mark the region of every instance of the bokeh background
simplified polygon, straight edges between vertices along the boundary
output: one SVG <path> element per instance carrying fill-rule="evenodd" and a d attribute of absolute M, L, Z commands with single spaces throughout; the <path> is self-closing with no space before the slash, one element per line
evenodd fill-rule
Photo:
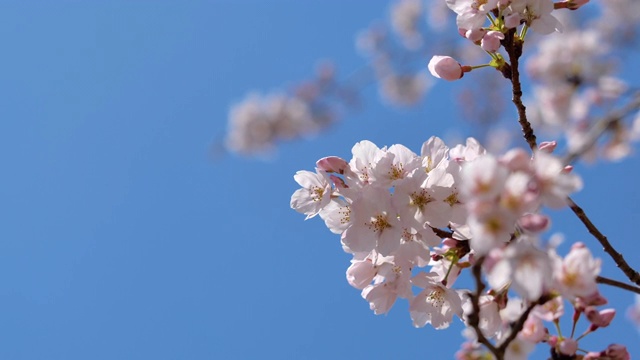
<path fill-rule="evenodd" d="M 354 49 L 354 35 L 376 19 L 385 19 L 387 2 L 297 0 L 183 1 L 31 1 L 3 1 L 0 5 L 0 163 L 0 359 L 450 359 L 462 341 L 459 321 L 449 330 L 413 329 L 405 301 L 399 301 L 387 316 L 375 316 L 358 293 L 344 280 L 350 257 L 342 252 L 338 237 L 327 230 L 320 219 L 307 220 L 289 208 L 289 197 L 297 187 L 292 174 L 301 169 L 312 170 L 316 160 L 329 154 L 349 158 L 353 143 L 367 138 L 381 146 L 402 143 L 418 152 L 422 143 L 432 135 L 461 140 L 472 131 L 453 107 L 449 90 L 458 83 L 436 82 L 424 102 L 411 109 L 392 108 L 381 103 L 375 87 L 363 89 L 362 106 L 327 132 L 309 139 L 280 144 L 276 153 L 264 158 L 245 157 L 221 151 L 230 106 L 244 98 L 253 89 L 286 91 L 293 81 L 309 76 L 319 59 L 332 58 L 341 74 L 363 67 L 363 60 Z M 586 187 L 574 198 L 635 267 L 640 266 L 637 225 L 640 220 L 639 159 L 636 153 L 623 162 L 578 166 Z M 602 287 L 620 313 L 612 326 L 580 343 L 598 351 L 613 341 L 626 344 L 632 354 L 640 354 L 638 331 L 623 315 L 634 299 L 629 293 Z M 565 211 L 554 211 L 554 231 L 562 232 L 567 240 L 561 251 L 574 241 L 583 241 L 605 260 L 603 275 L 624 279 L 573 215 Z"/>

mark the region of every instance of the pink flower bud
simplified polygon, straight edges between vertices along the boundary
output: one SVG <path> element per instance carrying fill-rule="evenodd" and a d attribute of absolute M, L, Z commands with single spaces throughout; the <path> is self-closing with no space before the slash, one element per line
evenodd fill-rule
<path fill-rule="evenodd" d="M 607 347 L 604 352 L 604 356 L 608 357 L 608 359 L 615 360 L 630 360 L 630 355 L 627 350 L 625 346 L 617 344 L 612 344 Z"/>
<path fill-rule="evenodd" d="M 520 218 L 518 222 L 521 227 L 526 231 L 533 233 L 539 233 L 547 230 L 550 224 L 550 221 L 548 217 L 540 214 L 525 214 Z"/>
<path fill-rule="evenodd" d="M 560 353 L 566 355 L 570 356 L 575 355 L 578 348 L 578 344 L 576 340 L 569 338 L 564 338 L 560 343 L 558 347 Z"/>
<path fill-rule="evenodd" d="M 497 31 L 490 31 L 486 33 L 482 39 L 481 44 L 482 49 L 486 51 L 491 53 L 495 53 L 499 49 L 501 45 L 500 40 L 504 39 L 504 33 Z"/>
<path fill-rule="evenodd" d="M 505 17 L 505 26 L 508 28 L 514 28 L 520 25 L 520 20 L 521 22 L 522 18 L 520 14 L 516 12 L 513 13 Z"/>
<path fill-rule="evenodd" d="M 548 141 L 540 143 L 538 147 L 540 151 L 543 151 L 548 153 L 552 153 L 555 149 L 557 146 L 557 142 L 555 141 Z"/>
<path fill-rule="evenodd" d="M 613 319 L 616 313 L 615 309 L 606 309 L 599 312 L 594 306 L 589 306 L 585 308 L 584 312 L 588 320 L 594 325 L 598 327 L 605 327 L 609 325 Z"/>
<path fill-rule="evenodd" d="M 604 305 L 608 303 L 607 299 L 603 297 L 600 293 L 596 291 L 592 294 L 588 296 L 584 297 L 577 297 L 576 300 L 576 306 L 581 306 L 582 310 L 583 309 L 587 306 L 599 306 Z"/>
<path fill-rule="evenodd" d="M 551 347 L 555 347 L 558 343 L 558 337 L 555 335 L 553 335 L 548 338 L 547 342 Z"/>
<path fill-rule="evenodd" d="M 433 56 L 428 65 L 428 69 L 433 76 L 446 80 L 451 81 L 459 79 L 463 76 L 463 72 L 462 67 L 456 60 L 448 56 Z"/>
<path fill-rule="evenodd" d="M 571 246 L 571 250 L 577 250 L 586 248 L 586 245 L 584 243 L 580 242 L 576 242 Z"/>
<path fill-rule="evenodd" d="M 597 360 L 601 358 L 604 355 L 599 352 L 588 352 L 583 358 L 583 360 Z"/>
<path fill-rule="evenodd" d="M 482 29 L 483 28 L 480 28 L 476 29 L 472 29 L 467 31 L 464 35 L 466 38 L 475 43 L 481 40 L 482 40 L 486 33 L 486 30 Z"/>
<path fill-rule="evenodd" d="M 335 156 L 331 156 L 322 158 L 316 162 L 316 166 L 321 170 L 328 172 L 332 172 L 336 173 L 343 174 L 345 170 L 349 166 L 347 162 L 343 159 L 339 157 Z"/>

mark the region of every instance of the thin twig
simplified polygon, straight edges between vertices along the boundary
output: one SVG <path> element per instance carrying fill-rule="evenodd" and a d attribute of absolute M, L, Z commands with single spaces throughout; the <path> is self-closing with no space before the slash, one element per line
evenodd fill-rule
<path fill-rule="evenodd" d="M 616 287 L 633 292 L 637 294 L 640 294 L 640 287 L 638 287 L 631 285 L 615 280 L 600 276 L 599 275 L 596 279 L 596 283 L 604 284 Z"/>
<path fill-rule="evenodd" d="M 475 332 L 479 343 L 483 344 L 488 349 L 495 355 L 497 360 L 504 360 L 504 351 L 500 352 L 485 336 L 479 327 L 480 317 L 480 308 L 479 301 L 481 294 L 485 287 L 485 286 L 481 278 L 481 267 L 486 257 L 480 257 L 475 263 L 472 268 L 473 277 L 474 277 L 476 285 L 475 293 L 469 292 L 468 294 L 472 304 L 472 311 L 468 316 L 468 324 Z"/>
<path fill-rule="evenodd" d="M 640 285 L 640 274 L 636 271 L 627 263 L 622 254 L 615 250 L 608 240 L 606 236 L 604 236 L 590 220 L 585 213 L 583 209 L 578 206 L 569 196 L 567 200 L 570 208 L 582 222 L 590 233 L 598 240 L 603 247 L 604 251 L 609 254 L 616 264 L 625 274 L 629 279 L 629 280 L 637 285 Z"/>
<path fill-rule="evenodd" d="M 544 295 L 528 306 L 526 310 L 522 313 L 520 317 L 516 322 L 511 325 L 511 331 L 509 335 L 497 349 L 503 354 L 505 353 L 507 348 L 512 341 L 517 337 L 518 333 L 522 330 L 527 319 L 530 313 L 535 306 L 544 304 L 552 298 Z"/>
<path fill-rule="evenodd" d="M 537 141 L 533 129 L 526 116 L 526 108 L 522 101 L 522 91 L 519 70 L 519 59 L 522 54 L 523 41 L 515 36 L 515 29 L 511 29 L 505 36 L 503 42 L 505 49 L 508 53 L 511 71 L 512 95 L 512 101 L 515 105 L 518 113 L 518 121 L 522 130 L 524 138 L 533 152 L 537 149 Z"/>

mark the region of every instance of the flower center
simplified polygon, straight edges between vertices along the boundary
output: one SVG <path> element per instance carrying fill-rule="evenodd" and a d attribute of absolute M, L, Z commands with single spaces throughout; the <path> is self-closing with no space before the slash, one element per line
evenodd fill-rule
<path fill-rule="evenodd" d="M 380 214 L 376 216 L 371 218 L 371 223 L 367 224 L 369 228 L 375 232 L 381 233 L 382 232 L 386 229 L 391 227 L 391 226 L 387 220 L 386 216 L 382 214 Z"/>

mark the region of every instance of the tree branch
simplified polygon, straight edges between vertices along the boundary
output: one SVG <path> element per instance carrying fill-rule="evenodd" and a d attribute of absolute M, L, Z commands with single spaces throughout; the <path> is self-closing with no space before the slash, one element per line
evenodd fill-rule
<path fill-rule="evenodd" d="M 526 116 L 526 108 L 522 101 L 522 91 L 519 70 L 519 59 L 522 54 L 523 41 L 515 35 L 516 29 L 514 28 L 507 32 L 503 41 L 503 45 L 508 54 L 509 58 L 511 74 L 512 92 L 512 101 L 515 105 L 518 113 L 518 121 L 522 130 L 524 138 L 533 152 L 537 149 L 537 141 L 533 129 Z"/>
<path fill-rule="evenodd" d="M 640 294 L 640 287 L 638 287 L 631 285 L 615 280 L 600 276 L 596 277 L 596 282 L 602 284 L 610 285 L 611 286 L 616 287 L 633 292 L 637 294 Z"/>
<path fill-rule="evenodd" d="M 567 200 L 570 208 L 582 222 L 590 233 L 598 240 L 603 247 L 604 251 L 611 256 L 618 268 L 622 270 L 629 279 L 629 280 L 637 285 L 640 285 L 640 274 L 631 267 L 620 253 L 615 250 L 608 240 L 606 236 L 604 236 L 590 220 L 582 209 L 568 196 Z"/>
<path fill-rule="evenodd" d="M 501 354 L 505 353 L 507 348 L 512 341 L 517 337 L 518 333 L 522 330 L 527 319 L 530 313 L 535 306 L 543 304 L 552 299 L 546 295 L 544 295 L 528 306 L 526 310 L 522 313 L 520 317 L 511 327 L 511 331 L 509 335 L 497 349 Z"/>
<path fill-rule="evenodd" d="M 472 268 L 472 272 L 476 285 L 475 293 L 469 292 L 468 294 L 471 300 L 472 306 L 472 311 L 468 316 L 468 325 L 475 331 L 478 342 L 482 344 L 494 354 L 497 360 L 504 360 L 504 351 L 500 352 L 484 335 L 479 327 L 480 317 L 480 309 L 479 300 L 483 290 L 484 290 L 485 286 L 481 278 L 481 267 L 486 257 L 480 257 L 475 263 Z"/>

